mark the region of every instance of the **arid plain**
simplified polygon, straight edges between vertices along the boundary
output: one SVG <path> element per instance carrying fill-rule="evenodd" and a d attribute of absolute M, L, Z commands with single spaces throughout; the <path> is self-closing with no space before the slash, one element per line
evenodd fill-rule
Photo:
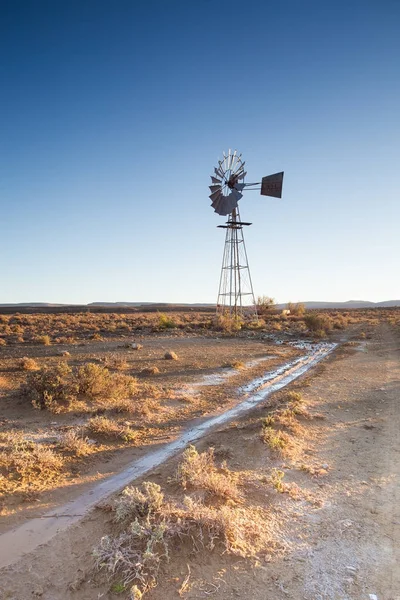
<path fill-rule="evenodd" d="M 399 308 L 343 311 L 297 311 L 295 305 L 291 315 L 267 308 L 256 322 L 240 326 L 228 319 L 215 319 L 210 311 L 126 312 L 25 312 L 0 315 L 0 469 L 2 566 L 0 598 L 20 600 L 35 597 L 49 599 L 130 598 L 233 598 L 238 597 L 267 598 L 366 598 L 373 593 L 381 600 L 399 598 L 398 505 L 399 426 L 397 404 L 400 376 L 400 312 Z M 127 491 L 104 495 L 90 510 L 82 510 L 69 525 L 60 509 L 142 460 L 235 407 L 252 394 L 259 394 L 253 408 L 217 424 L 140 476 L 132 479 Z M 50 514 L 60 520 L 59 533 L 40 540 L 40 531 Z M 29 554 L 28 533 L 31 522 L 38 533 Z M 4 544 L 14 532 L 14 547 Z"/>

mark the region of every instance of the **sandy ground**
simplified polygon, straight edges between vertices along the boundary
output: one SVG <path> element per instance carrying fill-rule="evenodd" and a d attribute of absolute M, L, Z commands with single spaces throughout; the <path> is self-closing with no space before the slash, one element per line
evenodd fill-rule
<path fill-rule="evenodd" d="M 169 334 L 149 338 L 129 337 L 129 343 L 139 341 L 144 345 L 140 351 L 126 349 L 126 340 L 87 343 L 83 346 L 68 346 L 69 358 L 60 357 L 63 346 L 9 347 L 2 350 L 0 358 L 0 374 L 5 373 L 0 384 L 0 431 L 16 430 L 22 432 L 31 439 L 53 442 L 66 429 L 84 424 L 93 415 L 77 413 L 55 414 L 34 409 L 27 398 L 19 394 L 19 387 L 25 380 L 27 374 L 15 367 L 21 355 L 35 358 L 40 365 L 52 364 L 61 360 L 77 366 L 90 362 L 98 363 L 104 357 L 116 356 L 127 361 L 128 366 L 123 372 L 161 387 L 162 395 L 156 411 L 136 423 L 143 436 L 139 443 L 98 443 L 94 448 L 94 453 L 84 460 L 76 460 L 64 477 L 42 490 L 18 494 L 0 499 L 0 533 L 17 525 L 27 518 L 35 517 L 78 496 L 97 482 L 121 470 L 129 463 L 153 449 L 174 439 L 185 428 L 223 408 L 227 408 L 236 402 L 236 390 L 238 386 L 302 353 L 289 345 L 276 346 L 267 339 L 257 339 L 252 336 L 241 338 L 224 338 Z M 206 385 L 200 392 L 191 385 L 213 374 L 227 376 L 223 385 Z M 155 366 L 161 371 L 158 375 L 145 377 L 140 375 L 141 369 Z M 178 354 L 178 360 L 163 360 L 167 349 Z M 236 362 L 247 368 L 231 369 Z"/>
<path fill-rule="evenodd" d="M 342 347 L 335 355 L 293 387 L 303 393 L 311 412 L 324 417 L 307 422 L 299 453 L 289 461 L 273 456 L 260 437 L 260 419 L 268 413 L 269 406 L 258 408 L 250 416 L 209 435 L 199 445 L 199 450 L 212 446 L 229 454 L 229 467 L 247 474 L 246 491 L 254 505 L 269 506 L 274 516 L 274 527 L 285 551 L 276 554 L 267 552 L 255 559 L 234 558 L 214 552 L 202 552 L 194 555 L 177 548 L 161 574 L 159 586 L 146 596 L 150 600 L 170 600 L 181 597 L 191 600 L 203 598 L 229 598 L 331 600 L 400 600 L 400 504 L 399 500 L 400 450 L 399 439 L 400 341 L 387 326 L 380 327 L 371 341 Z M 98 509 L 76 526 L 61 534 L 29 556 L 1 572 L 0 598 L 18 600 L 40 597 L 46 600 L 67 600 L 112 599 L 117 597 L 103 577 L 92 573 L 91 549 L 103 534 L 110 530 L 110 516 Z M 298 495 L 282 494 L 266 489 L 261 481 L 274 465 L 285 471 L 285 481 L 297 484 Z M 174 459 L 148 477 L 168 489 L 168 479 L 177 464 Z M 190 570 L 187 591 L 177 593 Z"/>

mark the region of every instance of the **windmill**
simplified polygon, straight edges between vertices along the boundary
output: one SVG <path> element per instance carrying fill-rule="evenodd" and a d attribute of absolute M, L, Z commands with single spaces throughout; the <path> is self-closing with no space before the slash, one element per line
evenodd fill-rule
<path fill-rule="evenodd" d="M 210 196 L 214 210 L 217 214 L 228 217 L 226 224 L 217 226 L 226 230 L 225 240 L 217 303 L 217 314 L 226 314 L 234 318 L 257 318 L 257 310 L 242 227 L 251 225 L 251 223 L 241 221 L 238 203 L 243 196 L 243 191 L 259 190 L 261 195 L 282 198 L 283 171 L 263 178 L 261 182 L 251 183 L 244 183 L 246 174 L 244 167 L 245 163 L 242 159 L 242 155 L 229 150 L 228 154 L 223 153 L 223 158 L 214 169 L 214 173 L 211 177 Z"/>

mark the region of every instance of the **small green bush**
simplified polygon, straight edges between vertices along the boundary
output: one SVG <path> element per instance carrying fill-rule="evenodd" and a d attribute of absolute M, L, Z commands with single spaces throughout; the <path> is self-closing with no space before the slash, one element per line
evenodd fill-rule
<path fill-rule="evenodd" d="M 158 327 L 164 329 L 173 328 L 177 327 L 177 325 L 173 319 L 169 317 L 164 313 L 159 313 L 158 316 Z"/>

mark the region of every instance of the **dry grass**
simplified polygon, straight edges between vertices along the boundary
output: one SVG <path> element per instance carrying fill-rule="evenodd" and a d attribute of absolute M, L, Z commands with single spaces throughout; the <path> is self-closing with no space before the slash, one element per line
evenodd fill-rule
<path fill-rule="evenodd" d="M 51 339 L 49 335 L 40 335 L 42 336 L 37 336 L 34 340 L 35 343 L 47 346 L 51 345 Z"/>
<path fill-rule="evenodd" d="M 164 359 L 167 360 L 178 360 L 178 356 L 175 352 L 171 351 L 167 351 L 164 355 Z"/>
<path fill-rule="evenodd" d="M 260 299 L 258 310 L 262 320 L 257 323 L 242 322 L 225 316 L 214 318 L 212 311 L 172 311 L 163 313 L 151 312 L 110 313 L 104 312 L 53 313 L 51 309 L 45 313 L 0 315 L 0 347 L 9 344 L 28 344 L 32 343 L 47 344 L 52 342 L 70 344 L 91 339 L 99 340 L 125 336 L 129 332 L 141 334 L 154 331 L 161 332 L 172 327 L 190 331 L 194 329 L 208 330 L 212 329 L 236 335 L 242 329 L 259 329 L 269 331 L 276 329 L 300 333 L 306 329 L 305 319 L 312 317 L 310 331 L 317 336 L 325 336 L 328 329 L 342 329 L 349 325 L 360 324 L 374 328 L 379 322 L 398 323 L 399 309 L 321 310 L 311 310 L 303 314 L 301 305 L 291 304 L 292 313 L 286 319 L 282 319 L 273 305 L 270 298 L 265 297 Z M 323 320 L 317 324 L 315 318 Z"/>
<path fill-rule="evenodd" d="M 143 405 L 160 395 L 160 391 L 154 386 L 144 383 L 139 383 L 136 378 L 117 372 L 110 372 L 107 367 L 90 362 L 79 368 L 72 368 L 65 362 L 59 362 L 50 366 L 45 366 L 41 369 L 29 374 L 26 383 L 21 387 L 24 394 L 29 397 L 34 407 L 40 409 L 46 409 L 52 412 L 57 413 L 72 410 L 89 410 L 95 408 L 114 410 L 118 412 L 143 412 Z"/>
<path fill-rule="evenodd" d="M 179 465 L 175 476 L 176 480 L 180 482 L 184 489 L 192 489 L 205 491 L 206 495 L 219 499 L 230 500 L 236 502 L 240 501 L 241 495 L 237 485 L 238 481 L 234 473 L 227 469 L 224 463 L 220 469 L 215 465 L 214 449 L 210 448 L 206 451 L 202 453 L 198 453 L 197 449 L 191 445 L 185 451 L 181 462 Z"/>
<path fill-rule="evenodd" d="M 238 332 L 242 329 L 243 321 L 239 316 L 235 317 L 228 314 L 220 314 L 215 316 L 212 322 L 213 328 L 218 331 L 221 331 L 227 333 L 233 333 Z"/>
<path fill-rule="evenodd" d="M 155 375 L 160 373 L 160 369 L 158 367 L 154 366 L 150 367 L 148 367 L 141 370 L 140 373 L 141 375 L 146 376 Z"/>
<path fill-rule="evenodd" d="M 34 359 L 27 357 L 22 357 L 19 362 L 19 366 L 22 370 L 27 371 L 34 371 L 39 370 L 40 366 L 38 364 Z"/>
<path fill-rule="evenodd" d="M 274 451 L 283 453 L 289 448 L 290 444 L 290 436 L 285 432 L 281 430 L 275 430 L 274 428 L 267 426 L 263 427 L 262 437 L 264 442 L 268 445 L 270 449 Z"/>
<path fill-rule="evenodd" d="M 3 493 L 11 493 L 32 490 L 37 490 L 58 479 L 63 469 L 64 463 L 63 458 L 46 445 L 26 440 L 21 432 L 13 431 L 4 434 L 0 434 L 0 491 Z"/>
<path fill-rule="evenodd" d="M 87 426 L 87 431 L 93 436 L 111 439 L 120 440 L 127 443 L 135 441 L 138 434 L 127 426 L 119 423 L 109 418 L 102 416 L 97 416 L 89 419 Z"/>
<path fill-rule="evenodd" d="M 128 487 L 120 496 L 113 505 L 114 518 L 119 524 L 117 534 L 104 536 L 93 552 L 97 569 L 105 571 L 109 576 L 118 578 L 119 585 L 131 590 L 131 598 L 139 598 L 157 584 L 160 567 L 169 560 L 172 552 L 180 552 L 183 541 L 190 547 L 185 547 L 185 553 L 195 554 L 205 550 L 232 554 L 242 557 L 252 557 L 262 550 L 269 551 L 280 546 L 269 520 L 269 514 L 264 510 L 250 506 L 239 506 L 230 502 L 226 494 L 222 494 L 223 501 L 215 505 L 210 497 L 200 500 L 192 497 L 166 498 L 159 485 L 145 481 L 140 488 Z M 178 479 L 187 483 L 188 470 L 192 465 L 197 474 L 196 483 L 209 489 L 209 482 L 200 476 L 201 466 L 210 473 L 216 474 L 212 451 L 199 454 L 192 446 L 184 453 L 178 469 Z M 233 481 L 234 475 L 225 467 L 225 477 Z M 125 525 L 121 532 L 121 524 Z"/>
<path fill-rule="evenodd" d="M 52 412 L 57 413 L 70 406 L 76 398 L 78 392 L 78 388 L 75 382 L 71 378 L 72 370 L 65 362 L 60 362 L 51 367 L 45 366 L 40 370 L 29 374 L 26 384 L 23 387 L 23 391 L 31 400 L 34 407 L 40 409 L 47 409 Z"/>
<path fill-rule="evenodd" d="M 59 444 L 62 449 L 69 452 L 75 456 L 80 457 L 86 456 L 92 452 L 92 446 L 88 442 L 88 438 L 84 434 L 84 430 L 75 430 L 71 429 L 66 432 L 61 436 Z"/>

